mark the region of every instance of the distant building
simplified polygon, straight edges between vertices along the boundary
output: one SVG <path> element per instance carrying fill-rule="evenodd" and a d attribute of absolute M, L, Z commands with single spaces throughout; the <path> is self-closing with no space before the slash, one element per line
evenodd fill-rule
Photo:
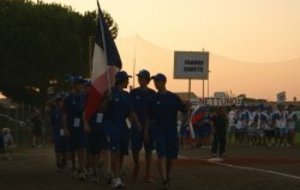
<path fill-rule="evenodd" d="M 246 94 L 241 94 L 236 97 L 238 98 L 243 98 L 243 99 L 247 98 Z"/>
<path fill-rule="evenodd" d="M 190 101 L 190 102 L 192 106 L 192 108 L 194 108 L 198 106 L 199 106 L 200 103 L 199 98 L 197 95 L 192 92 L 190 94 L 187 92 L 177 92 L 176 94 L 179 96 L 182 101 Z"/>
<path fill-rule="evenodd" d="M 220 92 L 216 93 L 218 94 L 215 93 L 216 97 L 209 97 L 204 99 L 204 103 L 203 100 L 203 99 L 198 97 L 193 93 L 190 94 L 190 101 L 192 105 L 192 108 L 194 108 L 198 106 L 198 105 L 215 106 L 226 106 L 239 105 L 242 103 L 243 99 L 239 98 L 229 97 L 226 93 Z M 184 101 L 188 101 L 188 98 L 189 96 L 187 92 L 177 92 L 179 93 L 175 93 Z"/>
<path fill-rule="evenodd" d="M 279 103 L 278 102 L 270 101 L 265 100 L 267 99 L 260 99 L 250 98 L 245 95 L 247 94 L 241 94 L 236 97 L 229 97 L 227 93 L 223 92 L 215 92 L 213 97 L 209 97 L 205 98 L 205 100 L 204 105 L 213 106 L 228 106 L 237 105 L 237 106 L 242 104 L 253 105 L 261 104 L 272 105 L 272 107 L 277 107 L 275 106 Z M 195 93 L 191 92 L 190 95 L 186 92 L 177 92 L 176 94 L 180 97 L 182 101 L 188 101 L 189 97 L 193 108 L 197 107 L 199 105 L 203 105 L 203 99 L 198 97 Z M 300 110 L 300 101 L 286 101 L 282 103 L 282 104 L 286 106 L 290 105 L 290 104 L 295 106 L 297 110 Z"/>
<path fill-rule="evenodd" d="M 229 98 L 228 94 L 225 92 L 215 92 L 214 94 L 214 98 Z"/>

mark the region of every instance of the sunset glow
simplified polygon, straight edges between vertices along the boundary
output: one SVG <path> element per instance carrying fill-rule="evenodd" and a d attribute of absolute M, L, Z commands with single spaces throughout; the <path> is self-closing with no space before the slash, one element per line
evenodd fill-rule
<path fill-rule="evenodd" d="M 236 95 L 243 93 L 250 97 L 275 100 L 277 92 L 286 91 L 288 100 L 292 100 L 294 96 L 300 99 L 300 81 L 298 75 L 300 71 L 300 0 L 294 0 L 178 0 L 168 1 L 154 0 L 150 1 L 132 0 L 99 0 L 102 8 L 110 13 L 119 26 L 119 34 L 117 43 L 125 69 L 129 72 L 133 72 L 132 66 L 135 58 L 137 71 L 144 68 L 149 69 L 151 73 L 164 72 L 169 76 L 168 86 L 171 91 L 187 91 L 187 80 L 172 80 L 173 68 L 173 51 L 200 51 L 204 49 L 210 52 L 210 96 L 216 91 L 230 91 Z M 96 0 L 44 0 L 44 2 L 55 2 L 70 6 L 75 10 L 81 12 L 96 10 Z M 202 95 L 202 81 L 192 81 L 192 89 L 197 95 Z M 142 40 L 135 46 L 137 36 Z"/>

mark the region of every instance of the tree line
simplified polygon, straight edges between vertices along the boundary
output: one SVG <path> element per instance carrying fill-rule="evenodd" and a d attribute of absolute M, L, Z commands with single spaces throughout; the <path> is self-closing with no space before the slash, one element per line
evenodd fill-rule
<path fill-rule="evenodd" d="M 47 90 L 49 86 L 49 81 L 57 81 L 59 88 L 64 88 L 64 82 L 66 74 L 76 73 L 88 77 L 90 72 L 90 67 L 89 63 L 90 55 L 90 37 L 95 35 L 96 23 L 97 16 L 96 11 L 81 14 L 75 11 L 70 7 L 66 7 L 59 4 L 48 4 L 41 1 L 37 3 L 24 0 L 0 0 L 0 91 L 15 101 L 39 105 L 47 99 Z M 104 17 L 112 33 L 115 39 L 118 33 L 118 27 L 109 13 L 104 11 Z"/>

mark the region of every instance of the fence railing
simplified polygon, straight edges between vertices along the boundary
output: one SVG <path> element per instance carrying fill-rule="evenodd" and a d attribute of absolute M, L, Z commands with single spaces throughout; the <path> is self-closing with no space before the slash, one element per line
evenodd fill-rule
<path fill-rule="evenodd" d="M 31 129 L 30 122 L 28 122 L 28 118 L 30 117 L 30 106 L 26 105 L 19 105 L 15 107 L 5 106 L 0 106 L 0 131 L 4 128 L 9 128 L 10 130 L 11 135 L 13 136 L 14 142 L 17 146 L 21 147 L 30 146 L 31 144 Z"/>

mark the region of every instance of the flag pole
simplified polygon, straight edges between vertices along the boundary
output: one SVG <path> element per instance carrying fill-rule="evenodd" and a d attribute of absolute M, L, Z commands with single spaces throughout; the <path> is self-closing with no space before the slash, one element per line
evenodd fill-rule
<path fill-rule="evenodd" d="M 98 0 L 97 0 L 98 12 L 99 15 L 98 16 L 100 20 L 99 19 L 100 27 L 100 28 L 102 32 L 101 33 L 103 41 L 105 41 L 105 37 L 104 33 L 105 31 L 103 30 L 104 26 L 103 27 L 103 22 L 105 22 L 104 19 L 101 9 L 100 5 Z M 111 84 L 110 75 L 108 67 L 108 65 L 106 65 L 106 72 L 105 72 L 107 77 L 108 87 L 108 91 L 110 95 L 111 92 L 111 86 L 112 86 Z M 106 43 L 103 43 L 103 47 L 105 54 L 105 61 L 107 64 L 107 48 Z"/>
<path fill-rule="evenodd" d="M 92 75 L 93 63 L 92 58 L 93 54 L 92 51 L 93 47 L 92 49 L 93 38 L 95 38 L 95 36 L 89 36 L 89 71 L 90 79 L 92 79 Z"/>

